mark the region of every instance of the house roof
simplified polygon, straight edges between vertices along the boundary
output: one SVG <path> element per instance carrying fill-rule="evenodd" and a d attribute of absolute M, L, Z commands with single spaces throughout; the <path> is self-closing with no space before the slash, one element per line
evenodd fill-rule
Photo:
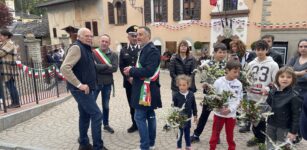
<path fill-rule="evenodd" d="M 14 34 L 20 34 L 25 35 L 29 33 L 33 33 L 35 37 L 49 37 L 49 29 L 48 20 L 47 18 L 43 18 L 40 22 L 40 20 L 36 20 L 31 22 L 24 23 L 20 22 L 17 22 L 15 26 L 12 30 L 11 32 Z"/>
<path fill-rule="evenodd" d="M 38 4 L 37 7 L 47 7 L 61 4 L 71 2 L 76 0 L 49 0 L 49 1 L 42 3 Z"/>
<path fill-rule="evenodd" d="M 41 17 L 37 15 L 25 13 L 26 12 L 17 12 L 16 11 L 15 16 L 19 16 L 24 19 L 40 19 Z"/>
<path fill-rule="evenodd" d="M 63 30 L 64 30 L 68 33 L 77 33 L 79 29 L 76 27 L 70 26 L 68 26 L 62 29 Z"/>

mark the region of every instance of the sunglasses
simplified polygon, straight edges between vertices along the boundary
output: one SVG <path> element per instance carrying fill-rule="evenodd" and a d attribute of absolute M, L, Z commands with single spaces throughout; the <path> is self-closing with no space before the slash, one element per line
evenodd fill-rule
<path fill-rule="evenodd" d="M 299 48 L 306 48 L 307 50 L 307 45 L 303 46 L 299 46 Z"/>

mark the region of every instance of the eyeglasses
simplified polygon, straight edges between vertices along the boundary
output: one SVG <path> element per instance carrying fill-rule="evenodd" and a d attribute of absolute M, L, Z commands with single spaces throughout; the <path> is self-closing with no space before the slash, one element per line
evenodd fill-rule
<path fill-rule="evenodd" d="M 307 49 L 307 45 L 303 46 L 299 46 L 299 48 L 303 48 Z"/>

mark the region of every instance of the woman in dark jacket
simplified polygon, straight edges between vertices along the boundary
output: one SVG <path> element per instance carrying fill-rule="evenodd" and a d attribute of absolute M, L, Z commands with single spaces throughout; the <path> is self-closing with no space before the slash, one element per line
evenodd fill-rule
<path fill-rule="evenodd" d="M 180 42 L 178 46 L 177 53 L 172 56 L 169 67 L 170 75 L 172 79 L 171 84 L 171 88 L 173 93 L 178 92 L 178 88 L 176 85 L 176 80 L 175 80 L 178 75 L 184 74 L 191 77 L 192 79 L 192 83 L 189 90 L 195 93 L 196 92 L 195 79 L 195 74 L 192 73 L 193 71 L 197 66 L 197 62 L 195 58 L 189 53 L 190 51 L 187 41 L 184 40 Z"/>
<path fill-rule="evenodd" d="M 301 110 L 302 104 L 302 100 L 298 93 L 293 88 L 294 83 L 295 85 L 296 79 L 296 75 L 291 67 L 282 67 L 277 73 L 275 78 L 276 88 L 272 89 L 269 93 L 267 100 L 268 105 L 269 104 L 272 109 L 273 115 L 268 116 L 267 127 L 266 132 L 273 142 L 277 142 L 284 143 L 286 138 L 291 139 L 289 140 L 294 141 L 299 130 L 299 121 Z M 267 138 L 267 149 L 273 148 L 272 144 L 271 144 Z"/>

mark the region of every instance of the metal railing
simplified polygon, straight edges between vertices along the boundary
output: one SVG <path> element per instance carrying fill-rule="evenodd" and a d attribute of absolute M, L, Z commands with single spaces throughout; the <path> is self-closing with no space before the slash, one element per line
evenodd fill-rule
<path fill-rule="evenodd" d="M 24 62 L 20 62 L 18 63 L 10 61 L 0 61 L 0 70 L 1 74 L 0 79 L 0 111 L 4 111 L 6 113 L 10 107 L 20 107 L 16 104 L 12 105 L 13 99 L 16 98 L 16 92 L 12 91 L 13 84 L 17 90 L 17 95 L 19 99 L 19 105 L 23 105 L 33 103 L 39 104 L 43 100 L 53 97 L 59 97 L 61 93 L 66 93 L 68 92 L 67 88 L 66 83 L 63 79 L 63 76 L 59 72 L 58 65 L 54 64 L 45 64 L 32 62 L 28 63 Z"/>

